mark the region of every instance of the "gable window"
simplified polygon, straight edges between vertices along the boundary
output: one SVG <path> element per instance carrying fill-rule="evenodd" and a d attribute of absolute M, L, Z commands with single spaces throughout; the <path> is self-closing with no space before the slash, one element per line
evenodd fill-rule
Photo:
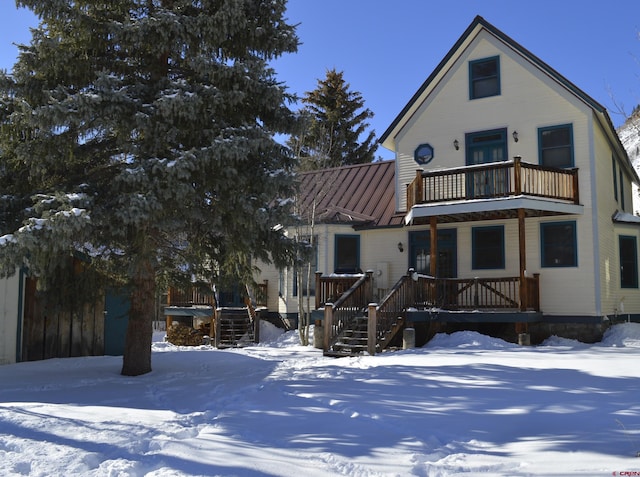
<path fill-rule="evenodd" d="M 544 166 L 560 168 L 570 168 L 574 166 L 573 139 L 572 124 L 541 128 L 538 130 L 539 142 L 539 156 L 540 164 Z"/>
<path fill-rule="evenodd" d="M 500 95 L 500 72 L 499 57 L 488 58 L 469 62 L 469 79 L 470 99 L 475 99 L 493 96 Z"/>
<path fill-rule="evenodd" d="M 576 221 L 571 221 L 567 222 L 540 223 L 541 245 L 541 267 L 577 267 L 577 246 Z"/>
<path fill-rule="evenodd" d="M 472 269 L 505 269 L 504 226 L 491 226 L 489 227 L 474 227 L 472 230 Z"/>
<path fill-rule="evenodd" d="M 335 235 L 335 250 L 334 269 L 335 273 L 356 273 L 360 271 L 359 255 L 360 243 L 360 237 L 357 235 Z"/>
<path fill-rule="evenodd" d="M 638 288 L 638 272 L 637 249 L 637 241 L 635 236 L 619 236 L 620 269 L 621 283 L 621 288 Z"/>

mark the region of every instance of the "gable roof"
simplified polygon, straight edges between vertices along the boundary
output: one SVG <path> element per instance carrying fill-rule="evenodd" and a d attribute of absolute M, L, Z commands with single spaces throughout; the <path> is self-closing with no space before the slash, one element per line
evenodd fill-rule
<path fill-rule="evenodd" d="M 457 59 L 479 34 L 484 30 L 502 42 L 512 50 L 527 60 L 581 101 L 590 107 L 612 145 L 622 157 L 626 158 L 626 170 L 638 181 L 638 176 L 631 164 L 618 136 L 605 107 L 598 102 L 557 71 L 510 37 L 488 22 L 482 16 L 476 16 L 472 22 L 438 65 L 413 96 L 387 129 L 380 137 L 379 143 L 388 149 L 395 151 L 395 137 L 427 97 L 453 65 Z"/>
<path fill-rule="evenodd" d="M 315 199 L 315 221 L 319 223 L 347 223 L 357 228 L 402 226 L 404 214 L 395 212 L 395 161 L 381 161 L 306 172 L 298 174 L 299 188 L 299 215 L 310 222 Z"/>

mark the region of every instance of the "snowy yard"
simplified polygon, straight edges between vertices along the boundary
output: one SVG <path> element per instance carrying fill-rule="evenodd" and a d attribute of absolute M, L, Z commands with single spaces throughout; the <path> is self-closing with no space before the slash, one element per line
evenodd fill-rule
<path fill-rule="evenodd" d="M 298 346 L 295 332 L 278 336 L 270 327 L 262 332 L 268 342 L 241 350 L 217 350 L 210 347 L 181 348 L 162 342 L 162 334 L 155 337 L 152 373 L 134 378 L 120 376 L 121 357 L 103 357 L 60 359 L 0 366 L 0 475 L 63 476 L 376 476 L 443 476 L 466 475 L 507 476 L 589 476 L 640 475 L 640 324 L 621 324 L 611 329 L 603 342 L 593 346 L 560 339 L 549 340 L 542 346 L 525 348 L 470 332 L 440 335 L 424 348 L 380 355 L 340 359 L 324 358 L 320 350 Z"/>

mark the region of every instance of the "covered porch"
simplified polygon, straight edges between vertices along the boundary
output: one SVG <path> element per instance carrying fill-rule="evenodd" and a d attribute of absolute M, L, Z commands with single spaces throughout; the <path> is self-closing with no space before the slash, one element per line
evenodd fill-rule
<path fill-rule="evenodd" d="M 418 169 L 415 179 L 407 186 L 407 213 L 404 220 L 407 225 L 429 224 L 429 253 L 426 270 L 418 270 L 430 277 L 432 293 L 438 294 L 427 301 L 435 305 L 429 312 L 424 306 L 414 318 L 454 321 L 475 321 L 479 319 L 478 312 L 483 311 L 493 313 L 492 319 L 500 321 L 526 322 L 540 317 L 540 275 L 527 273 L 526 223 L 528 218 L 537 217 L 584 214 L 579 199 L 578 168 L 560 169 L 525 163 L 517 156 L 511 161 L 507 161 L 426 172 Z M 444 224 L 507 219 L 517 220 L 518 238 L 518 275 L 514 277 L 488 278 L 448 278 L 438 271 L 438 232 L 439 225 Z"/>

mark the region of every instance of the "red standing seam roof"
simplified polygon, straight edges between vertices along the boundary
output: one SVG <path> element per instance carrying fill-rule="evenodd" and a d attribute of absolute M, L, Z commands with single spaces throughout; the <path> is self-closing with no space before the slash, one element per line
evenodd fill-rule
<path fill-rule="evenodd" d="M 391 160 L 299 173 L 299 215 L 305 219 L 311 216 L 314 199 L 316 200 L 316 221 L 322 223 L 350 223 L 356 228 L 369 228 L 402 226 L 404 214 L 395 212 L 395 161 Z"/>

